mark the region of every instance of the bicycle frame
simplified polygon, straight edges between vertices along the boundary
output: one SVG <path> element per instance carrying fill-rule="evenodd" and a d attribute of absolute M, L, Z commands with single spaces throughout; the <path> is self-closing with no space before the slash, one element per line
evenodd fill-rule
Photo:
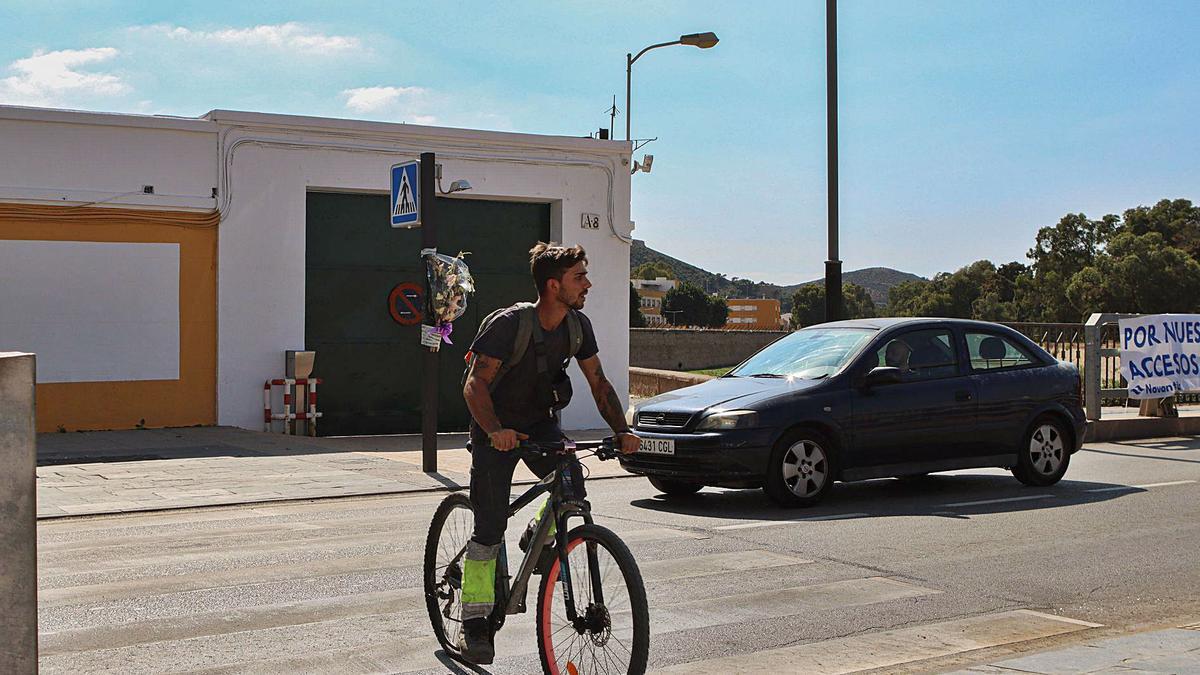
<path fill-rule="evenodd" d="M 566 503 L 562 500 L 558 466 L 556 469 L 511 503 L 509 510 L 510 518 L 541 495 L 550 491 L 550 504 L 539 521 L 516 576 L 511 584 L 507 583 L 508 577 L 506 546 L 502 545 L 497 567 L 497 580 L 504 579 L 504 583 L 497 584 L 504 597 L 498 597 L 497 605 L 504 607 L 504 615 L 526 612 L 525 598 L 528 590 L 528 584 L 542 551 L 550 536 L 550 523 L 557 524 L 555 539 L 566 603 L 567 618 L 573 623 L 577 622 L 572 584 L 566 550 L 569 519 L 573 517 L 581 518 L 587 525 L 594 521 L 589 510 L 573 504 Z M 603 602 L 595 550 L 589 547 L 588 553 L 596 602 Z M 565 456 L 559 459 L 559 466 L 566 460 Z"/>

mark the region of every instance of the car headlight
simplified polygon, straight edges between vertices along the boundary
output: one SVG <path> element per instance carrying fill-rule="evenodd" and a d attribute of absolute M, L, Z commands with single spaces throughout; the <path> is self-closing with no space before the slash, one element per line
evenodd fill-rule
<path fill-rule="evenodd" d="M 724 430 L 740 428 L 748 428 L 756 426 L 758 422 L 757 412 L 744 410 L 721 411 L 710 414 L 703 418 L 696 430 Z"/>

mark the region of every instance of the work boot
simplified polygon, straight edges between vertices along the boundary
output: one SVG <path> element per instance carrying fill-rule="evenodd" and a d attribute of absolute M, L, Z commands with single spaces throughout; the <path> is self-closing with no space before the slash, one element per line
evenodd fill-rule
<path fill-rule="evenodd" d="M 488 665 L 492 663 L 494 658 L 494 649 L 489 619 L 485 618 L 474 618 L 463 621 L 463 632 L 458 644 L 458 648 L 463 659 L 476 665 Z"/>
<path fill-rule="evenodd" d="M 547 541 L 542 550 L 534 569 L 535 574 L 543 575 L 547 573 L 553 563 L 556 556 L 554 547 L 555 543 L 555 539 L 551 536 Z M 518 543 L 520 550 L 527 551 L 535 533 L 538 523 L 538 519 L 534 518 L 528 524 Z"/>

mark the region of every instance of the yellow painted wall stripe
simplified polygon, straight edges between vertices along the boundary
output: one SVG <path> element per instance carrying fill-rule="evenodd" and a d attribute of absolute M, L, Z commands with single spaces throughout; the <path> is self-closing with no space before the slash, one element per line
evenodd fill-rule
<path fill-rule="evenodd" d="M 180 245 L 179 311 L 180 315 L 180 376 L 178 380 L 115 382 L 83 382 L 38 384 L 36 393 L 37 431 L 115 429 L 132 429 L 143 419 L 147 427 L 210 425 L 216 423 L 216 300 L 217 232 L 215 215 L 210 213 L 15 204 L 0 204 L 0 239 L 137 243 L 176 243 Z"/>

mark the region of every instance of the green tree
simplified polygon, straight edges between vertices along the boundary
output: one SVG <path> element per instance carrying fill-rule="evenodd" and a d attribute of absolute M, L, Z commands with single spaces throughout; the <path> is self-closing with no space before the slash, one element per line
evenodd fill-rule
<path fill-rule="evenodd" d="M 843 285 L 843 311 L 846 318 L 851 319 L 876 317 L 876 308 L 872 299 L 865 288 L 852 283 Z"/>
<path fill-rule="evenodd" d="M 1073 322 L 1081 320 L 1077 310 L 1067 296 L 1067 287 L 1074 275 L 1093 263 L 1109 238 L 1115 234 L 1121 223 L 1117 215 L 1107 215 L 1098 220 L 1092 220 L 1082 213 L 1065 215 L 1054 227 L 1043 227 L 1038 231 L 1034 247 L 1027 253 L 1032 263 L 1032 280 L 1020 286 L 1016 300 L 1030 315 L 1025 319 L 1039 321 L 1064 321 Z"/>
<path fill-rule="evenodd" d="M 662 312 L 669 324 L 684 326 L 706 326 L 711 318 L 708 297 L 700 287 L 688 282 L 684 282 L 667 291 L 662 302 Z"/>
<path fill-rule="evenodd" d="M 720 328 L 725 326 L 728 318 L 728 305 L 725 299 L 717 296 L 708 296 L 708 321 L 705 325 L 712 328 Z"/>
<path fill-rule="evenodd" d="M 791 325 L 794 329 L 825 322 L 825 294 L 823 286 L 816 284 L 803 285 L 792 294 L 792 308 Z"/>
<path fill-rule="evenodd" d="M 1104 252 L 1094 262 L 1074 275 L 1066 291 L 1077 314 L 1082 316 L 1101 311 L 1142 313 L 1200 312 L 1200 263 L 1183 249 L 1168 245 L 1160 231 L 1151 231 L 1138 235 L 1131 231 L 1124 231 L 1113 238 Z"/>
<path fill-rule="evenodd" d="M 793 293 L 791 325 L 793 329 L 825 322 L 825 290 L 822 284 L 806 284 Z M 876 316 L 876 309 L 874 303 L 866 289 L 853 283 L 847 283 L 842 287 L 843 303 L 843 312 L 846 319 L 868 318 Z"/>
<path fill-rule="evenodd" d="M 652 280 L 662 277 L 668 279 L 676 279 L 675 271 L 666 263 L 661 261 L 652 261 L 640 265 L 634 268 L 631 273 L 631 278 L 646 280 Z"/>
<path fill-rule="evenodd" d="M 1184 199 L 1169 200 L 1164 198 L 1152 207 L 1141 206 L 1125 211 L 1123 215 L 1123 229 L 1139 236 L 1153 231 L 1162 235 L 1165 244 L 1181 249 L 1192 258 L 1200 260 L 1200 207 L 1194 206 L 1191 201 Z"/>
<path fill-rule="evenodd" d="M 645 318 L 640 310 L 641 298 L 633 284 L 631 282 L 629 287 L 630 293 L 629 292 L 630 328 L 641 328 L 646 326 Z"/>

